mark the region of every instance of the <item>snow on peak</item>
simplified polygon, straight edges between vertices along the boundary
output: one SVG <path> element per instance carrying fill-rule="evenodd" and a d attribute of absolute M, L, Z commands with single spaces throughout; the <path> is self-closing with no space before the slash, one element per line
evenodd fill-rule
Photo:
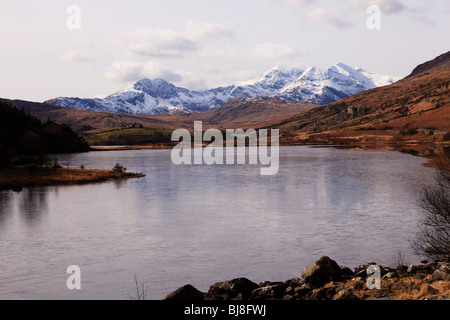
<path fill-rule="evenodd" d="M 234 98 L 277 97 L 286 99 L 326 104 L 358 93 L 375 87 L 387 85 L 399 80 L 398 78 L 377 74 L 361 68 L 355 68 L 339 62 L 325 70 L 315 67 L 310 67 L 305 70 L 286 67 L 278 65 L 268 70 L 256 78 L 248 81 L 238 82 L 234 85 L 199 91 L 191 91 L 187 89 L 178 87 L 162 79 L 143 79 L 136 82 L 126 84 L 122 89 L 103 99 L 58 98 L 48 101 L 48 103 L 69 108 L 127 114 L 169 114 L 175 112 L 190 112 L 205 111 L 219 106 Z"/>

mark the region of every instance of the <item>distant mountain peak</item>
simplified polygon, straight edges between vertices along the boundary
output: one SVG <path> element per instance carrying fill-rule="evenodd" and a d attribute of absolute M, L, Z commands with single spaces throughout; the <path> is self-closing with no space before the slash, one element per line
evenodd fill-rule
<path fill-rule="evenodd" d="M 191 112 L 204 111 L 220 106 L 235 98 L 276 97 L 297 101 L 312 102 L 318 104 L 326 104 L 375 87 L 393 83 L 397 79 L 387 76 L 375 74 L 360 68 L 354 68 L 340 62 L 325 70 L 313 66 L 305 70 L 278 65 L 268 70 L 255 79 L 239 82 L 233 85 L 200 91 L 192 91 L 177 86 L 161 78 L 151 79 L 146 78 L 133 83 L 126 84 L 122 89 L 103 99 L 57 98 L 46 102 L 50 104 L 69 108 L 117 113 L 134 114 L 165 114 L 183 111 Z"/>

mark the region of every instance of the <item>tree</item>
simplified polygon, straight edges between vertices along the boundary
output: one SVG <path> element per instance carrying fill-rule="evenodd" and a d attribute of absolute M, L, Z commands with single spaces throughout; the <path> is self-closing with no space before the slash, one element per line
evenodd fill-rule
<path fill-rule="evenodd" d="M 423 191 L 418 201 L 418 205 L 422 208 L 424 215 L 419 224 L 419 230 L 414 241 L 412 243 L 412 247 L 415 253 L 419 255 L 424 255 L 432 259 L 440 261 L 446 261 L 450 260 L 450 148 L 446 147 L 444 152 L 437 161 L 438 169 L 436 176 L 436 185 L 427 187 Z"/>

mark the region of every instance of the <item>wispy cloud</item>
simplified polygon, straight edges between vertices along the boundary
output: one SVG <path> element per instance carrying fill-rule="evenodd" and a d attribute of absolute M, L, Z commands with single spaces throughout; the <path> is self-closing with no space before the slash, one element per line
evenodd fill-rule
<path fill-rule="evenodd" d="M 343 29 L 348 28 L 352 25 L 350 22 L 336 13 L 332 11 L 327 10 L 320 8 L 316 8 L 311 10 L 307 13 L 307 20 L 310 22 L 321 24 L 333 29 Z"/>
<path fill-rule="evenodd" d="M 179 57 L 188 52 L 194 52 L 200 50 L 206 42 L 219 40 L 226 38 L 233 38 L 234 32 L 229 28 L 219 24 L 199 22 L 188 20 L 183 29 L 177 31 L 165 29 L 140 29 L 120 35 L 121 40 L 127 48 L 129 52 L 140 55 L 164 58 L 173 57 Z"/>
<path fill-rule="evenodd" d="M 89 57 L 85 54 L 79 51 L 75 50 L 65 52 L 61 57 L 61 60 L 67 62 L 86 62 L 90 61 Z"/>
<path fill-rule="evenodd" d="M 113 62 L 105 71 L 104 74 L 106 79 L 117 82 L 125 82 L 136 81 L 145 78 L 161 78 L 167 81 L 172 82 L 178 82 L 182 80 L 182 76 L 181 75 L 164 68 L 159 64 L 155 62 L 151 61 L 145 63 L 129 61 L 118 60 Z"/>
<path fill-rule="evenodd" d="M 358 10 L 366 10 L 369 6 L 374 5 L 379 6 L 382 12 L 391 15 L 399 14 L 403 12 L 408 11 L 408 7 L 400 0 L 340 0 L 350 4 L 354 8 Z"/>
<path fill-rule="evenodd" d="M 279 59 L 283 58 L 299 56 L 303 55 L 303 53 L 293 48 L 289 45 L 285 43 L 279 43 L 266 42 L 255 45 L 254 50 L 254 55 L 259 58 L 270 59 Z"/>
<path fill-rule="evenodd" d="M 300 7 L 317 2 L 317 0 L 272 0 L 275 1 L 277 3 L 286 5 L 294 7 Z"/>

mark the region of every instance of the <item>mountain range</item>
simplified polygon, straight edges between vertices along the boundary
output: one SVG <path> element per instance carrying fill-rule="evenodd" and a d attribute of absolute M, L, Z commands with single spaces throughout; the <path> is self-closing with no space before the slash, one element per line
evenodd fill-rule
<path fill-rule="evenodd" d="M 199 91 L 193 91 L 176 86 L 162 79 L 144 79 L 127 85 L 122 89 L 102 99 L 96 98 L 92 99 L 72 97 L 61 97 L 45 101 L 46 104 L 67 108 L 110 113 L 142 115 L 200 112 L 216 108 L 236 98 L 274 97 L 299 102 L 309 102 L 317 104 L 328 104 L 370 89 L 391 84 L 401 79 L 399 78 L 377 74 L 361 68 L 351 67 L 342 63 L 337 64 L 325 70 L 315 67 L 311 67 L 304 70 L 296 68 L 274 67 L 255 79 L 228 86 Z"/>

